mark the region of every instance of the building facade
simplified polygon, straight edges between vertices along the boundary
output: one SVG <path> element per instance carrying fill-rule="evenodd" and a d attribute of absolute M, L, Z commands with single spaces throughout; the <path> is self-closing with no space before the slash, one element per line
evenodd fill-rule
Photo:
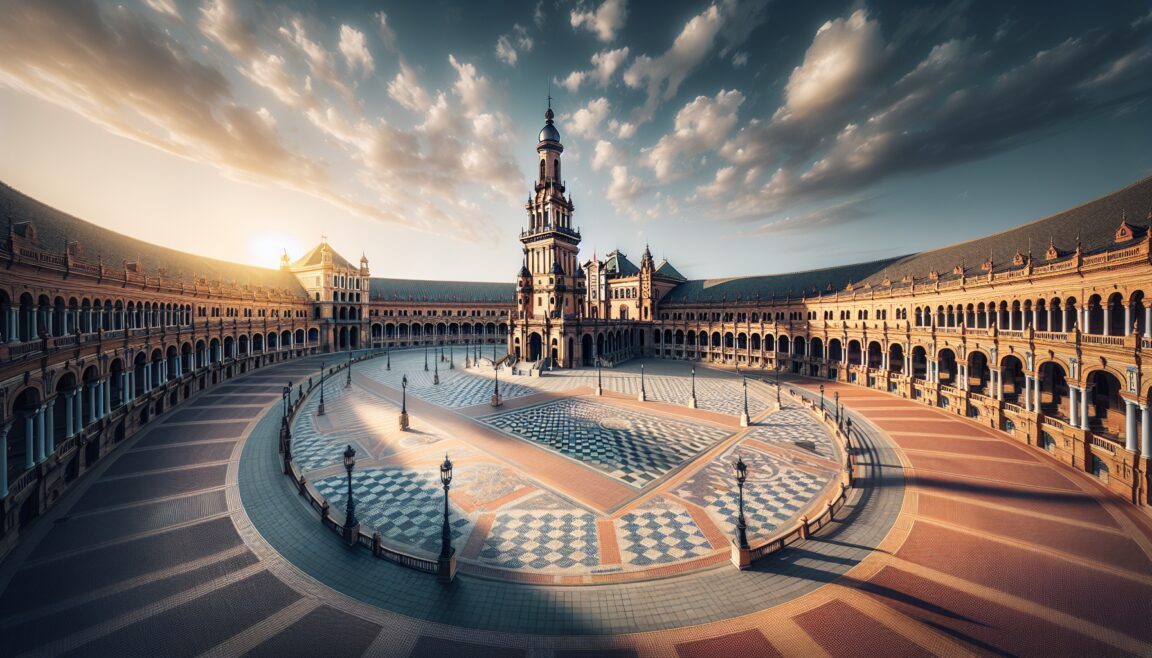
<path fill-rule="evenodd" d="M 126 238 L 45 206 L 6 186 L 0 186 L 0 210 L 9 221 L 0 243 L 0 488 L 0 554 L 84 472 L 158 415 L 242 373 L 285 359 L 345 349 L 439 345 L 505 345 L 513 355 L 538 367 L 608 365 L 638 356 L 707 363 L 770 378 L 777 371 L 863 385 L 949 411 L 1002 432 L 1089 474 L 1128 501 L 1149 505 L 1152 412 L 1152 218 L 1152 177 L 1099 199 L 999 234 L 910 256 L 806 272 L 715 280 L 688 280 L 667 261 L 655 263 L 647 247 L 637 266 L 621 251 L 579 262 L 580 231 L 573 226 L 574 205 L 561 177 L 562 146 L 550 109 L 537 146 L 538 176 L 528 202 L 521 268 L 513 284 L 372 278 L 365 256 L 356 267 L 323 242 L 295 262 L 285 256 L 278 271 L 215 261 Z"/>

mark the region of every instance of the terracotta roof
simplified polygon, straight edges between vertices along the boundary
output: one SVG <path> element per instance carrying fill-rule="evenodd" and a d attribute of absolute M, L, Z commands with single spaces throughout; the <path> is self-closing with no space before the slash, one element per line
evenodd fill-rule
<path fill-rule="evenodd" d="M 195 255 L 156 245 L 109 230 L 50 207 L 0 182 L 0 213 L 3 221 L 16 225 L 30 221 L 35 231 L 35 242 L 41 249 L 62 254 L 66 252 L 68 243 L 79 242 L 79 260 L 95 265 L 99 260 L 107 269 L 122 271 L 126 263 L 137 263 L 138 272 L 150 276 L 158 276 L 162 267 L 166 278 L 191 284 L 198 278 L 225 283 L 235 281 L 237 285 L 247 284 L 306 294 L 294 275 L 279 270 L 239 264 Z"/>
<path fill-rule="evenodd" d="M 370 300 L 375 301 L 455 302 L 505 303 L 510 305 L 514 302 L 515 283 L 472 282 L 381 278 L 370 278 Z"/>
<path fill-rule="evenodd" d="M 322 262 L 322 252 L 327 247 L 331 253 L 333 265 L 342 268 L 347 268 L 358 269 L 358 267 L 354 266 L 347 260 L 325 243 L 322 242 L 314 247 L 305 255 L 292 263 L 292 267 L 296 268 L 300 268 L 320 265 Z"/>

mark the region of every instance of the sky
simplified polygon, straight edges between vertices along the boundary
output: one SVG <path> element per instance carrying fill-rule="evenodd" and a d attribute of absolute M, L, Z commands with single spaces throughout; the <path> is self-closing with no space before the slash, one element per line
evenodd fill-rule
<path fill-rule="evenodd" d="M 565 149 L 563 164 L 586 259 L 616 248 L 638 257 L 646 244 L 692 279 L 797 271 L 906 254 L 992 233 L 1068 208 L 1152 175 L 1152 6 L 1146 0 L 1097 2 L 861 2 L 557 0 L 514 2 L 260 2 L 253 0 L 145 0 L 119 3 L 0 1 L 0 180 L 52 206 L 116 231 L 197 254 L 275 268 L 284 249 L 295 259 L 324 237 L 350 261 L 366 253 L 375 277 L 511 281 L 520 265 L 520 232 L 535 170 L 537 137 L 550 94 Z"/>

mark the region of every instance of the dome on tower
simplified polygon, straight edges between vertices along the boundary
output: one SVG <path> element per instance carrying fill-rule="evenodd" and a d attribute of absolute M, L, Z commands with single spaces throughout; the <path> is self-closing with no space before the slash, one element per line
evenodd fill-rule
<path fill-rule="evenodd" d="M 545 114 L 546 124 L 541 130 L 539 134 L 539 141 L 553 141 L 560 142 L 560 134 L 553 124 L 554 114 L 550 106 L 549 106 Z"/>

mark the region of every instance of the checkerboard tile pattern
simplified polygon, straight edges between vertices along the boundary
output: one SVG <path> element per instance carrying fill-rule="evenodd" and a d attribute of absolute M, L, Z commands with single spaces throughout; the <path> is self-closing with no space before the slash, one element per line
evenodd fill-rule
<path fill-rule="evenodd" d="M 402 377 L 407 373 L 409 384 L 407 394 L 442 407 L 459 408 L 489 403 L 494 390 L 494 383 L 491 377 L 481 376 L 463 368 L 463 360 L 456 364 L 456 369 L 449 370 L 446 364 L 440 364 L 439 371 L 440 384 L 433 384 L 435 371 L 424 372 L 422 362 L 417 365 L 417 369 L 404 373 L 394 365 L 391 371 L 384 370 L 384 364 L 377 361 L 362 370 L 368 377 L 391 387 L 400 388 Z M 538 393 L 535 389 L 506 380 L 508 372 L 503 369 L 499 386 L 502 398 L 511 399 Z"/>
<path fill-rule="evenodd" d="M 809 452 L 824 458 L 832 460 L 838 459 L 832 438 L 826 430 L 806 411 L 797 407 L 786 407 L 768 416 L 761 424 L 749 428 L 748 436 L 768 443 L 777 444 Z"/>
<path fill-rule="evenodd" d="M 709 554 L 713 549 L 686 509 L 678 505 L 674 505 L 658 499 L 653 505 L 626 514 L 615 521 L 622 559 L 626 565 L 640 567 L 646 567 L 691 559 Z"/>
<path fill-rule="evenodd" d="M 819 475 L 804 472 L 790 467 L 776 457 L 741 447 L 739 453 L 748 467 L 748 478 L 744 487 L 745 515 L 750 538 L 765 539 L 783 525 L 790 522 L 821 492 L 834 475 L 832 471 Z M 731 465 L 736 459 L 736 451 L 730 451 L 687 479 L 674 493 L 683 499 L 706 508 L 722 529 L 734 531 L 738 516 L 738 492 Z"/>
<path fill-rule="evenodd" d="M 599 564 L 598 547 L 594 515 L 577 509 L 563 510 L 513 510 L 498 514 L 479 554 L 480 561 L 500 568 L 544 571 L 584 571 Z"/>
<path fill-rule="evenodd" d="M 632 486 L 643 487 L 730 434 L 728 430 L 707 425 L 674 420 L 627 410 L 583 399 L 568 398 L 526 408 L 484 417 L 481 421 L 491 426 L 527 440 L 542 444 L 600 470 Z"/>
<path fill-rule="evenodd" d="M 356 470 L 353 475 L 353 488 L 357 503 L 357 515 L 362 527 L 378 530 L 388 542 L 395 541 L 435 555 L 440 551 L 443 505 L 443 492 L 437 471 L 430 469 L 426 472 L 395 468 Z M 335 511 L 344 509 L 347 490 L 347 478 L 343 474 L 315 481 L 314 485 Z M 472 521 L 450 502 L 450 523 L 454 545 L 458 546 L 471 532 Z"/>

